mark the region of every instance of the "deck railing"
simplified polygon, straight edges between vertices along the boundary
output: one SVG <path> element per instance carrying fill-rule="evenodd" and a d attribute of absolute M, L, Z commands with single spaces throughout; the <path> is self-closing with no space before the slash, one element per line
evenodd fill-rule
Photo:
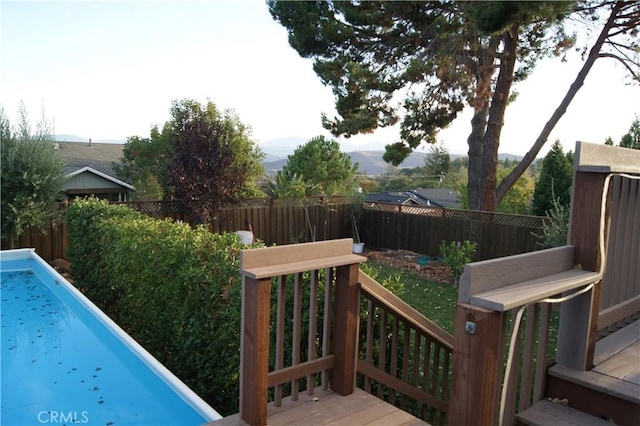
<path fill-rule="evenodd" d="M 640 284 L 638 280 L 637 261 L 640 251 L 640 193 L 637 179 L 640 175 L 640 151 L 579 143 L 576 150 L 569 236 L 568 246 L 466 265 L 461 282 L 455 329 L 455 357 L 450 414 L 454 424 L 514 424 L 515 414 L 544 397 L 547 361 L 549 336 L 554 327 L 549 303 L 560 302 L 555 363 L 578 370 L 592 369 L 595 344 L 599 330 L 640 315 Z"/>
<path fill-rule="evenodd" d="M 352 239 L 337 240 L 245 250 L 241 252 L 241 271 L 243 278 L 240 391 L 240 417 L 251 425 L 266 425 L 267 403 L 271 401 L 278 407 L 285 395 L 296 401 L 300 390 L 312 394 L 316 386 L 329 387 L 338 394 L 347 395 L 353 392 L 356 362 L 359 301 L 358 268 L 364 257 L 352 254 Z M 272 282 L 277 287 L 272 296 Z"/>
<path fill-rule="evenodd" d="M 636 263 L 640 256 L 640 180 L 624 175 L 612 176 L 610 190 L 610 205 L 609 209 L 610 227 L 607 243 L 607 258 L 600 299 L 600 310 L 597 327 L 601 338 L 609 333 L 640 317 L 640 269 Z"/>
<path fill-rule="evenodd" d="M 453 337 L 426 318 L 361 271 L 360 275 L 362 308 L 361 306 L 359 356 L 357 367 L 359 387 L 431 424 L 445 425 L 447 421 L 453 346 Z"/>
<path fill-rule="evenodd" d="M 241 338 L 240 417 L 251 425 L 266 425 L 267 403 L 280 406 L 284 396 L 296 400 L 301 391 L 313 395 L 315 388 L 329 389 L 341 395 L 348 395 L 358 386 L 378 397 L 434 424 L 446 424 L 450 384 L 452 337 L 359 270 L 359 263 L 367 259 L 351 253 L 353 243 L 351 239 L 337 240 L 245 250 L 241 253 L 241 271 L 243 279 L 242 334 Z"/>

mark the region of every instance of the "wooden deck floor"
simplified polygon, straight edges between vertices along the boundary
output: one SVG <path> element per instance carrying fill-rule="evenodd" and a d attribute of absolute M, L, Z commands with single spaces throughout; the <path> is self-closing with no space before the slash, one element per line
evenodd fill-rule
<path fill-rule="evenodd" d="M 343 397 L 330 391 L 323 391 L 317 388 L 314 395 L 300 394 L 298 401 L 292 401 L 288 398 L 283 400 L 281 407 L 274 407 L 271 403 L 268 408 L 268 417 L 267 421 L 269 426 L 292 425 L 343 425 L 348 426 L 371 425 L 400 426 L 415 426 L 428 424 L 404 411 L 373 396 L 359 389 L 351 395 Z M 207 426 L 246 426 L 245 422 L 240 419 L 237 414 L 207 424 Z"/>
<path fill-rule="evenodd" d="M 549 369 L 547 386 L 550 396 L 562 399 L 566 398 L 569 406 L 597 417 L 614 420 L 616 424 L 637 426 L 640 418 L 640 319 L 597 342 L 594 357 L 595 367 L 588 371 L 579 371 L 559 365 L 555 365 Z M 543 424 L 541 423 L 528 423 L 522 422 L 526 424 Z M 559 407 L 552 407 L 557 411 Z M 580 421 L 574 424 L 584 423 Z"/>
<path fill-rule="evenodd" d="M 596 345 L 596 350 L 594 358 L 595 367 L 589 371 L 577 371 L 557 365 L 550 368 L 550 374 L 554 376 L 564 378 L 576 383 L 581 383 L 588 387 L 609 395 L 640 405 L 640 320 L 638 320 L 600 341 Z"/>
<path fill-rule="evenodd" d="M 597 346 L 597 350 L 595 354 L 595 362 L 596 366 L 592 371 L 621 381 L 625 383 L 633 394 L 640 400 L 640 320 L 638 320 L 610 336 L 609 340 L 603 344 Z"/>

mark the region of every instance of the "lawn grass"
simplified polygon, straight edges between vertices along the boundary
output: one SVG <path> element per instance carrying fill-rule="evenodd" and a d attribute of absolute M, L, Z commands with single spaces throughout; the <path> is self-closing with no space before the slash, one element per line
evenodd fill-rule
<path fill-rule="evenodd" d="M 432 281 L 404 269 L 369 260 L 366 264 L 376 271 L 376 278 L 380 281 L 390 278 L 399 281 L 402 285 L 402 290 L 396 295 L 416 310 L 451 334 L 454 335 L 454 326 L 456 306 L 458 297 L 458 289 L 449 283 Z M 548 357 L 554 359 L 557 345 L 557 335 L 559 319 L 559 313 L 557 308 L 552 310 L 549 337 Z M 505 338 L 507 345 L 509 336 Z M 510 328 L 507 332 L 509 335 Z"/>
<path fill-rule="evenodd" d="M 402 285 L 403 289 L 398 296 L 404 301 L 435 323 L 451 334 L 454 332 L 454 325 L 456 305 L 458 296 L 458 289 L 449 283 L 444 283 L 428 280 L 420 276 L 403 269 L 372 261 L 367 261 L 368 266 L 375 270 L 378 281 L 399 276 L 401 276 L 400 281 Z"/>

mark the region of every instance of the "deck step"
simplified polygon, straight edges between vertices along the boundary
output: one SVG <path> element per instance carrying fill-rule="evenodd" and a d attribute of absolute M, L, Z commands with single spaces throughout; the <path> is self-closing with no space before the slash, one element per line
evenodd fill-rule
<path fill-rule="evenodd" d="M 516 418 L 517 424 L 532 426 L 546 426 L 550 425 L 559 426 L 611 426 L 613 422 L 590 415 L 559 402 L 554 402 L 547 400 L 541 400 L 523 412 L 518 414 Z"/>
<path fill-rule="evenodd" d="M 554 365 L 548 370 L 547 383 L 547 396 L 554 398 L 568 399 L 569 406 L 596 416 L 601 416 L 613 418 L 616 424 L 622 425 L 637 426 L 640 418 L 640 321 L 636 321 L 596 343 L 595 359 L 597 363 L 593 369 L 588 371 L 580 371 L 560 365 Z"/>

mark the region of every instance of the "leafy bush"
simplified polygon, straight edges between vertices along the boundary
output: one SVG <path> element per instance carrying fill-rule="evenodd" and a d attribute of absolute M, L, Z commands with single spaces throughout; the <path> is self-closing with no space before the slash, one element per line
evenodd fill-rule
<path fill-rule="evenodd" d="M 223 414 L 238 412 L 241 279 L 238 270 L 240 244 L 235 234 L 212 234 L 202 227 L 196 229 L 168 220 L 161 221 L 149 218 L 119 206 L 111 206 L 98 200 L 74 201 L 67 214 L 70 246 L 67 256 L 71 262 L 76 283 L 87 295 L 123 328 L 205 400 Z"/>
<path fill-rule="evenodd" d="M 442 241 L 439 247 L 440 254 L 443 258 L 443 262 L 448 266 L 454 278 L 454 284 L 457 286 L 460 277 L 466 264 L 472 261 L 476 251 L 477 243 L 466 240 L 461 243 L 452 241 L 448 244 L 444 241 Z"/>

